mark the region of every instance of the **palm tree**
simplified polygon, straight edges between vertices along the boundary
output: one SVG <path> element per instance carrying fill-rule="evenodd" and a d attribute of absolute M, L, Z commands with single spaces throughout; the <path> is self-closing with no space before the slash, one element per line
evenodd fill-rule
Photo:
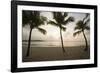
<path fill-rule="evenodd" d="M 53 25 L 54 26 L 59 27 L 60 31 L 60 35 L 62 47 L 64 54 L 65 52 L 63 41 L 62 30 L 65 31 L 66 31 L 66 27 L 63 25 L 67 25 L 69 22 L 73 22 L 74 20 L 74 18 L 72 17 L 68 17 L 68 13 L 64 12 L 53 12 L 53 20 L 49 20 L 48 23 L 49 24 Z"/>
<path fill-rule="evenodd" d="M 88 44 L 87 39 L 85 34 L 85 30 L 89 30 L 91 28 L 88 26 L 88 22 L 91 20 L 88 18 L 89 16 L 88 12 L 83 20 L 79 20 L 76 24 L 76 27 L 74 29 L 76 32 L 72 35 L 75 36 L 78 34 L 83 33 L 84 38 L 85 40 L 86 46 L 84 50 L 87 51 L 88 49 Z"/>
<path fill-rule="evenodd" d="M 44 29 L 39 27 L 39 26 L 44 25 L 45 21 L 46 21 L 46 17 L 40 16 L 40 12 L 36 11 L 23 11 L 22 18 L 22 20 L 23 24 L 22 22 L 23 26 L 28 25 L 30 26 L 30 30 L 28 42 L 28 46 L 27 50 L 26 57 L 29 56 L 30 49 L 31 39 L 32 30 L 35 29 L 39 30 L 41 33 L 46 34 L 46 30 L 44 30 Z"/>

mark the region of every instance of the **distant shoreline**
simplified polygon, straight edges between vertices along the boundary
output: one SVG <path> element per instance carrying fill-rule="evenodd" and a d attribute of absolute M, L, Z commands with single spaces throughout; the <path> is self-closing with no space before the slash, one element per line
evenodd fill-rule
<path fill-rule="evenodd" d="M 61 41 L 46 41 L 34 40 L 36 41 L 32 40 L 31 43 L 31 47 L 60 47 L 61 45 Z M 76 41 L 72 42 L 74 41 L 67 42 L 69 41 L 65 41 L 63 42 L 64 46 L 64 47 L 68 47 L 81 46 L 85 46 L 85 42 L 79 42 L 81 41 L 74 42 Z M 22 41 L 22 46 L 28 46 L 28 41 L 24 41 L 23 43 Z M 89 45 L 90 45 L 89 41 L 88 44 Z"/>

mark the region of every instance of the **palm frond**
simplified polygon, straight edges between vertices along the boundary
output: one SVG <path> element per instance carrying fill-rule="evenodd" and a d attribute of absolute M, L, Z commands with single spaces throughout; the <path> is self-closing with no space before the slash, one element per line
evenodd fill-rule
<path fill-rule="evenodd" d="M 61 12 L 57 12 L 56 14 L 57 16 L 56 21 L 60 24 L 63 22 L 65 17 L 63 17 L 63 13 Z"/>
<path fill-rule="evenodd" d="M 78 26 L 82 26 L 83 25 L 83 21 L 81 20 L 80 20 L 75 24 Z"/>
<path fill-rule="evenodd" d="M 58 22 L 60 24 L 64 21 L 66 17 L 64 16 L 67 16 L 67 13 L 59 12 L 53 12 L 53 19 L 57 21 L 55 22 Z"/>
<path fill-rule="evenodd" d="M 76 30 L 81 30 L 82 28 L 78 26 L 77 26 L 73 29 Z"/>
<path fill-rule="evenodd" d="M 84 23 L 85 26 L 89 23 L 90 19 L 87 19 Z"/>
<path fill-rule="evenodd" d="M 47 18 L 43 16 L 42 16 L 39 18 L 43 21 L 47 21 Z"/>
<path fill-rule="evenodd" d="M 44 28 L 37 27 L 39 28 L 35 28 L 38 29 L 41 33 L 46 34 L 47 33 L 46 30 L 42 29 Z"/>
<path fill-rule="evenodd" d="M 77 26 L 83 29 L 84 27 L 83 21 L 81 20 L 80 20 L 76 23 L 76 27 Z"/>
<path fill-rule="evenodd" d="M 90 27 L 88 26 L 85 27 L 86 30 L 90 30 Z"/>
<path fill-rule="evenodd" d="M 42 26 L 40 25 L 45 25 L 45 21 L 47 21 L 47 18 L 42 16 L 40 16 L 38 17 L 33 20 L 34 26 L 35 27 Z"/>
<path fill-rule="evenodd" d="M 64 25 L 70 23 L 70 22 L 74 22 L 75 21 L 74 17 L 70 17 L 63 22 Z"/>
<path fill-rule="evenodd" d="M 55 19 L 56 21 L 57 17 L 57 12 L 52 12 L 53 14 L 53 19 Z"/>
<path fill-rule="evenodd" d="M 86 17 L 84 18 L 88 18 L 89 14 L 90 13 L 86 13 Z"/>
<path fill-rule="evenodd" d="M 65 11 L 63 16 L 66 17 L 68 16 L 68 13 L 66 12 Z"/>
<path fill-rule="evenodd" d="M 58 25 L 55 21 L 51 21 L 51 20 L 46 23 L 48 24 L 52 24 L 50 25 L 58 26 Z"/>
<path fill-rule="evenodd" d="M 80 34 L 82 31 L 77 31 L 73 34 L 74 38 L 75 36 Z"/>
<path fill-rule="evenodd" d="M 42 17 L 41 15 L 41 18 L 37 19 L 37 23 L 36 21 L 35 23 L 37 26 L 44 25 L 46 20 L 46 17 Z"/>
<path fill-rule="evenodd" d="M 28 24 L 30 20 L 27 12 L 23 10 L 22 13 L 22 25 L 24 26 Z"/>
<path fill-rule="evenodd" d="M 86 13 L 86 15 L 83 19 L 83 22 L 88 18 L 89 14 L 90 13 Z"/>
<path fill-rule="evenodd" d="M 60 26 L 60 29 L 64 31 L 66 31 L 66 27 L 62 26 Z"/>

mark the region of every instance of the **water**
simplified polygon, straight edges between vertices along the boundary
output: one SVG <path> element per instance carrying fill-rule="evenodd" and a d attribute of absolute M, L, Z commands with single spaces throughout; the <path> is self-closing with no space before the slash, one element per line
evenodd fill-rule
<path fill-rule="evenodd" d="M 60 47 L 61 46 L 61 42 L 59 41 L 31 41 L 31 47 Z M 65 41 L 63 42 L 65 47 L 79 46 L 84 46 L 85 45 L 85 41 Z M 28 45 L 28 42 L 27 41 L 23 41 L 22 43 L 24 47 L 24 45 Z M 89 42 L 88 43 L 89 45 Z"/>

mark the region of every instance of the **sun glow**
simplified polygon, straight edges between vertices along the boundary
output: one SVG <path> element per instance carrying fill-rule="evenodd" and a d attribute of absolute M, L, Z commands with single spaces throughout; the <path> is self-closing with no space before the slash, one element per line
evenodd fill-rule
<path fill-rule="evenodd" d="M 55 27 L 51 25 L 48 25 L 48 27 L 44 26 L 43 26 L 46 30 L 48 33 L 46 35 L 51 36 L 50 40 L 51 39 L 58 40 L 60 36 L 60 32 L 58 31 L 60 31 L 58 27 Z"/>

